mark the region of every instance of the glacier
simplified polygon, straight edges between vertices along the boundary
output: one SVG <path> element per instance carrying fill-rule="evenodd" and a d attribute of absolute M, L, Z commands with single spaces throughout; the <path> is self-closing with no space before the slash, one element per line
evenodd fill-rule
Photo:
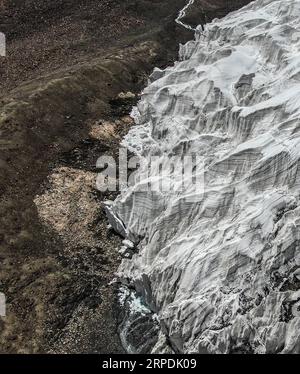
<path fill-rule="evenodd" d="M 147 191 L 140 187 L 158 177 L 151 175 L 144 181 L 141 169 L 135 176 L 135 183 L 119 196 L 108 208 L 108 217 L 112 226 L 136 246 L 133 257 L 122 261 L 118 274 L 123 283 L 134 288 L 145 304 L 159 319 L 160 339 L 166 338 L 173 351 L 183 353 L 300 353 L 300 162 L 300 0 L 257 0 L 243 8 L 207 25 L 204 33 L 199 25 L 195 33 L 195 39 L 180 47 L 179 61 L 164 70 L 155 69 L 134 113 L 136 123 L 124 140 L 124 145 L 140 159 L 141 165 L 146 165 L 153 155 L 163 167 L 159 180 L 169 179 L 173 191 Z M 197 155 L 197 171 L 203 180 L 203 188 L 193 189 L 192 174 L 186 175 L 185 189 L 178 188 L 176 173 L 168 173 L 168 164 L 174 155 L 181 156 L 192 153 Z M 158 352 L 165 352 L 164 344 L 157 344 Z"/>

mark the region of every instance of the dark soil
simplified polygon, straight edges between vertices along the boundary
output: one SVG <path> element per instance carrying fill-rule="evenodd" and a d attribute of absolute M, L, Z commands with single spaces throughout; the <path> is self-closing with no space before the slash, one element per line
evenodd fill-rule
<path fill-rule="evenodd" d="M 111 50 L 134 44 L 138 40 L 147 40 L 157 37 L 166 37 L 162 34 L 154 36 L 158 29 L 173 21 L 176 13 L 184 4 L 185 0 L 162 1 L 157 0 L 27 0 L 1 0 L 0 15 L 0 31 L 5 33 L 7 38 L 7 59 L 0 60 L 1 86 L 1 92 L 5 93 L 9 89 L 15 88 L 21 83 L 59 69 L 65 69 L 80 63 L 86 63 L 89 59 L 102 56 Z M 176 47 L 175 41 L 181 37 L 182 30 L 175 36 L 175 40 L 171 40 L 170 47 L 171 51 L 170 58 Z"/>

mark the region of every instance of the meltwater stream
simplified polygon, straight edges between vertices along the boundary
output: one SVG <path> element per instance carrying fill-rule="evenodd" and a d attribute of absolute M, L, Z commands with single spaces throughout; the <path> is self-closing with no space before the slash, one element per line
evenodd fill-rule
<path fill-rule="evenodd" d="M 187 29 L 191 30 L 195 30 L 194 28 L 187 24 L 182 21 L 186 15 L 186 13 L 190 6 L 194 4 L 195 0 L 188 0 L 188 2 L 183 9 L 179 12 L 178 16 L 175 21 L 176 21 L 176 23 L 182 26 Z"/>
<path fill-rule="evenodd" d="M 154 159 L 160 174 L 150 173 L 145 178 L 145 166 L 136 174 L 135 185 L 122 194 L 108 209 L 110 223 L 137 247 L 132 259 L 124 259 L 118 272 L 119 278 L 136 291 L 147 310 L 135 327 L 135 335 L 139 335 L 141 344 L 145 344 L 156 352 L 168 352 L 166 338 L 175 352 L 194 353 L 300 353 L 300 141 L 300 0 L 258 0 L 243 8 L 209 24 L 204 33 L 196 33 L 196 38 L 180 48 L 180 61 L 163 71 L 156 69 L 152 75 L 135 112 L 136 124 L 124 139 L 124 145 L 138 156 L 142 165 L 146 165 Z M 184 170 L 184 189 L 178 181 L 181 171 L 178 161 L 187 155 L 197 155 L 192 167 Z M 145 189 L 145 185 L 157 186 L 157 182 L 169 184 L 169 189 Z M 195 185 L 195 171 L 203 185 Z"/>

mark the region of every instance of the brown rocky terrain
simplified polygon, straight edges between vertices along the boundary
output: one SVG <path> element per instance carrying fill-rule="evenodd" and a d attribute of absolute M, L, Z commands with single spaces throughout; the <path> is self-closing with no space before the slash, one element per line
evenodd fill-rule
<path fill-rule="evenodd" d="M 1 87 L 0 92 L 0 292 L 5 292 L 7 299 L 7 317 L 0 319 L 0 353 L 111 353 L 124 352 L 117 333 L 118 313 L 115 286 L 110 283 L 121 259 L 116 249 L 122 240 L 108 229 L 100 202 L 115 195 L 97 193 L 95 184 L 97 158 L 103 154 L 118 156 L 119 141 L 133 123 L 128 114 L 153 67 L 166 65 L 176 58 L 178 43 L 192 38 L 192 33 L 175 25 L 176 14 L 186 2 L 182 0 L 27 0 L 1 0 L 0 5 L 0 31 L 7 35 L 7 58 L 0 58 Z M 193 12 L 188 14 L 188 22 L 196 24 L 207 8 L 210 12 L 203 19 L 208 22 L 220 8 L 219 16 L 248 1 L 196 1 Z M 119 93 L 133 91 L 134 98 L 126 99 Z M 211 10 L 213 2 L 217 7 Z"/>

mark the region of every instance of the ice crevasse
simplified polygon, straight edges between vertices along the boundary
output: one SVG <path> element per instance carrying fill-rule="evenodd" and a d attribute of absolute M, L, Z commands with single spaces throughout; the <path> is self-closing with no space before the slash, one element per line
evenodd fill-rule
<path fill-rule="evenodd" d="M 192 353 L 227 353 L 238 352 L 261 353 L 300 353 L 300 104 L 300 0 L 258 0 L 245 7 L 207 25 L 205 32 L 199 27 L 194 40 L 180 47 L 180 60 L 167 69 L 154 71 L 135 112 L 136 125 L 125 138 L 124 144 L 139 157 L 142 165 L 154 155 L 163 168 L 161 178 L 167 178 L 173 187 L 171 191 L 146 191 L 140 187 L 147 182 L 136 175 L 136 183 L 120 196 L 108 209 L 108 216 L 112 225 L 123 235 L 136 244 L 137 250 L 132 259 L 124 259 L 119 270 L 120 278 L 133 285 L 146 304 L 159 316 L 161 335 L 166 335 L 175 352 Z M 197 172 L 203 176 L 204 188 L 199 190 L 192 189 L 192 175 L 184 175 L 187 179 L 184 189 L 178 187 L 176 174 L 169 174 L 167 165 L 174 155 L 183 156 L 190 153 L 197 154 Z"/>

